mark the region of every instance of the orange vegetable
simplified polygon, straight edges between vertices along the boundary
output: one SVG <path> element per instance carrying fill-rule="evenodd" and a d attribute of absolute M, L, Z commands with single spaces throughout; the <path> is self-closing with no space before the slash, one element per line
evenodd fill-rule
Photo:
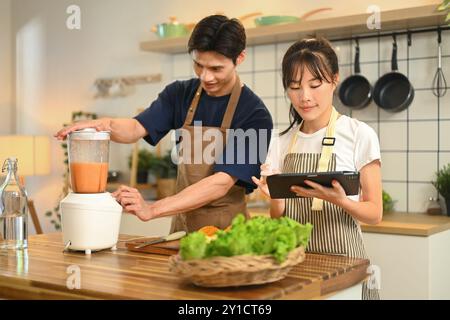
<path fill-rule="evenodd" d="M 207 236 L 211 237 L 211 236 L 215 235 L 216 232 L 221 229 L 214 226 L 205 226 L 197 230 L 203 233 Z"/>

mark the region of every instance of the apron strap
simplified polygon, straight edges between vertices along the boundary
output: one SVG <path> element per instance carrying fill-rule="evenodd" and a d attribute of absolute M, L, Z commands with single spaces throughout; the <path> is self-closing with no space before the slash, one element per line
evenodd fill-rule
<path fill-rule="evenodd" d="M 229 129 L 240 97 L 241 89 L 241 84 L 239 76 L 236 73 L 236 80 L 232 90 L 230 98 L 228 102 L 226 111 L 223 118 L 221 126 L 222 129 Z M 189 126 L 192 124 L 194 116 L 198 106 L 202 91 L 201 83 L 195 94 L 188 111 L 183 127 Z"/>
<path fill-rule="evenodd" d="M 229 129 L 231 126 L 232 121 L 234 116 L 240 96 L 241 92 L 241 84 L 239 76 L 236 73 L 236 79 L 227 107 L 226 112 L 225 112 L 221 126 L 222 129 Z"/>
<path fill-rule="evenodd" d="M 329 163 L 331 159 L 335 142 L 335 127 L 336 121 L 339 114 L 333 106 L 332 112 L 325 136 L 322 141 L 322 147 L 321 156 L 319 160 L 318 167 L 316 171 L 319 172 L 324 172 L 328 171 Z M 311 210 L 322 211 L 323 209 L 323 199 L 313 198 Z"/>
<path fill-rule="evenodd" d="M 322 146 L 321 155 L 316 172 L 326 172 L 328 169 L 329 163 L 331 159 L 333 151 L 333 147 L 335 143 L 335 129 L 336 121 L 339 115 L 336 109 L 332 106 L 332 111 L 329 122 L 326 132 L 325 136 L 322 141 Z M 313 198 L 312 206 L 311 209 L 317 211 L 322 211 L 323 207 L 323 200 L 321 199 Z M 298 134 L 296 131 L 290 145 L 287 153 L 292 153 L 296 143 Z M 299 128 L 301 128 L 304 121 L 302 121 Z"/>
<path fill-rule="evenodd" d="M 197 90 L 189 108 L 188 111 L 183 127 L 185 127 L 191 125 L 192 122 L 197 108 L 199 103 L 199 100 L 201 95 L 202 89 L 201 84 L 200 84 Z"/>

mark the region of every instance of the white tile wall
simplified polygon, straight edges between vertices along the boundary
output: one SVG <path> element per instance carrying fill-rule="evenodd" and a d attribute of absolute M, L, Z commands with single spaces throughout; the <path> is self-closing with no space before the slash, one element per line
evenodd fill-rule
<path fill-rule="evenodd" d="M 253 73 L 241 73 L 239 75 L 241 82 L 245 84 L 245 85 L 251 89 L 253 89 L 254 75 Z"/>
<path fill-rule="evenodd" d="M 389 123 L 383 122 L 385 123 L 380 123 L 380 131 L 379 133 L 381 150 L 390 150 L 399 151 L 397 150 L 406 151 L 407 149 L 407 127 L 405 122 L 395 122 Z"/>
<path fill-rule="evenodd" d="M 284 97 L 278 97 L 277 100 L 277 115 L 276 113 L 277 122 L 282 128 L 287 127 L 287 124 L 289 124 L 289 113 L 290 103 L 288 99 Z"/>
<path fill-rule="evenodd" d="M 255 73 L 255 81 L 254 90 L 257 95 L 261 97 L 274 97 L 276 94 L 276 86 L 275 82 L 276 80 L 275 72 L 271 71 L 272 72 L 261 72 Z"/>
<path fill-rule="evenodd" d="M 438 146 L 437 145 L 437 139 L 438 135 L 437 130 L 437 122 L 409 122 L 409 147 L 411 151 L 422 150 L 436 151 Z"/>
<path fill-rule="evenodd" d="M 441 121 L 440 124 L 440 150 L 450 151 L 450 121 Z"/>
<path fill-rule="evenodd" d="M 444 97 L 440 98 L 440 118 L 443 119 L 450 119 L 450 87 L 447 91 L 447 93 Z M 449 75 L 448 78 L 449 84 L 450 82 L 450 73 L 445 74 L 448 75 Z"/>
<path fill-rule="evenodd" d="M 434 74 L 436 70 L 437 66 L 437 59 L 425 59 L 421 60 L 414 60 L 414 62 L 410 62 L 410 74 L 409 78 L 414 88 L 432 88 Z"/>
<path fill-rule="evenodd" d="M 406 181 L 407 177 L 407 160 L 406 153 L 390 152 L 382 152 L 381 156 L 382 162 L 382 179 L 385 180 Z"/>
<path fill-rule="evenodd" d="M 255 46 L 254 48 L 255 70 L 273 70 L 277 67 L 276 64 L 276 56 L 275 45 L 264 45 L 262 46 Z"/>
<path fill-rule="evenodd" d="M 437 153 L 416 153 L 412 152 L 408 154 L 409 160 L 409 180 L 420 182 L 431 182 L 437 169 Z"/>
<path fill-rule="evenodd" d="M 253 70 L 253 61 L 254 59 L 253 50 L 254 52 L 253 47 L 248 47 L 246 50 L 246 57 L 244 61 L 238 67 L 238 72 L 241 74 L 247 72 L 252 72 Z"/>
<path fill-rule="evenodd" d="M 357 110 L 353 110 L 352 113 L 352 117 L 353 117 L 361 121 L 377 121 L 378 119 L 378 106 L 372 101 L 368 106 L 363 109 Z"/>
<path fill-rule="evenodd" d="M 437 99 L 430 90 L 421 90 L 415 92 L 415 96 L 413 101 L 409 108 L 409 119 L 413 120 L 420 119 L 438 119 L 438 114 Z"/>

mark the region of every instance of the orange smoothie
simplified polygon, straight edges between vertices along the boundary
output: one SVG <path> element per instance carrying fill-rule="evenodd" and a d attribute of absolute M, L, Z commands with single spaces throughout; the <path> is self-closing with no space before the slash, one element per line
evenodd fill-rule
<path fill-rule="evenodd" d="M 72 188 L 75 193 L 98 193 L 105 192 L 106 188 L 107 179 L 108 173 L 108 163 L 85 163 L 80 162 L 76 163 L 71 163 L 70 167 L 71 177 L 71 182 Z"/>

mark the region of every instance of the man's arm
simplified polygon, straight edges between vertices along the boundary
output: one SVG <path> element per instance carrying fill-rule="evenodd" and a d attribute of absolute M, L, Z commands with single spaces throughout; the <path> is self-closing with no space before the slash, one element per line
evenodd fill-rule
<path fill-rule="evenodd" d="M 126 211 L 137 215 L 141 220 L 146 221 L 159 217 L 167 216 L 179 213 L 184 213 L 202 207 L 215 200 L 224 197 L 230 189 L 235 183 L 237 179 L 224 172 L 218 172 L 211 175 L 186 188 L 177 194 L 157 201 L 151 204 L 146 204 L 138 190 L 125 186 L 121 186 L 113 195 L 119 201 Z"/>
<path fill-rule="evenodd" d="M 135 119 L 127 119 L 123 118 L 119 119 L 107 118 L 101 118 L 103 119 L 80 121 L 62 129 L 54 136 L 60 140 L 64 140 L 69 133 L 86 128 L 94 128 L 98 131 L 111 131 L 111 140 L 120 143 L 133 143 L 144 137 L 148 134 L 146 129 Z"/>

